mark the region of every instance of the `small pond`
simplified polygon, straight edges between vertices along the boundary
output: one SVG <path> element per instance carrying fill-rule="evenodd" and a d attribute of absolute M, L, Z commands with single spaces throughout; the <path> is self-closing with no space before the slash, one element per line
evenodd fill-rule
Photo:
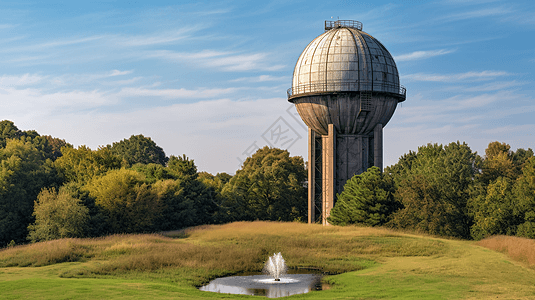
<path fill-rule="evenodd" d="M 319 290 L 328 289 L 327 285 L 321 283 L 322 274 L 297 274 L 286 274 L 280 278 L 280 281 L 275 281 L 270 275 L 259 275 L 233 276 L 218 278 L 212 281 L 208 284 L 200 288 L 201 291 L 205 291 L 222 293 L 237 294 L 264 296 L 271 298 L 285 297 L 290 295 L 307 293 L 314 290 Z"/>

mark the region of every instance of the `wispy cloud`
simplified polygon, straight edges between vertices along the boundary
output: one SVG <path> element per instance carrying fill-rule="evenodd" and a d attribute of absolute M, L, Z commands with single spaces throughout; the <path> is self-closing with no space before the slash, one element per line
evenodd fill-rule
<path fill-rule="evenodd" d="M 291 77 L 287 76 L 279 76 L 263 75 L 259 75 L 261 76 L 251 77 L 243 77 L 231 80 L 229 81 L 232 82 L 250 82 L 254 83 L 263 82 L 284 81 L 289 79 Z"/>
<path fill-rule="evenodd" d="M 103 85 L 112 86 L 117 86 L 130 85 L 143 79 L 143 77 L 133 77 L 135 78 L 126 79 L 122 80 L 108 81 L 102 83 Z"/>
<path fill-rule="evenodd" d="M 197 99 L 204 98 L 220 97 L 226 94 L 232 93 L 237 91 L 237 88 L 213 89 L 202 89 L 190 90 L 182 88 L 180 89 L 154 89 L 131 87 L 123 88 L 118 94 L 118 96 L 123 97 L 136 97 L 140 96 L 147 97 L 159 97 L 171 99 L 180 98 L 193 98 Z"/>
<path fill-rule="evenodd" d="M 523 125 L 510 125 L 502 126 L 490 129 L 485 130 L 481 131 L 486 134 L 498 134 L 498 133 L 502 134 L 513 133 L 517 134 L 523 132 L 527 132 L 531 133 L 535 132 L 535 124 L 525 124 Z"/>
<path fill-rule="evenodd" d="M 395 61 L 407 61 L 420 60 L 443 55 L 455 52 L 457 50 L 455 49 L 441 49 L 437 50 L 421 51 L 416 51 L 411 53 L 405 54 L 400 55 L 395 57 Z"/>
<path fill-rule="evenodd" d="M 26 46 L 25 49 L 28 50 L 39 50 L 45 48 L 63 47 L 65 46 L 84 43 L 93 42 L 93 41 L 102 39 L 105 37 L 102 35 L 97 35 L 95 36 L 83 37 L 79 38 L 63 39 L 42 43 L 36 45 Z M 15 51 L 20 49 L 14 48 L 10 48 Z"/>
<path fill-rule="evenodd" d="M 513 87 L 517 87 L 526 84 L 526 83 L 514 81 L 507 81 L 505 82 L 493 82 L 482 85 L 470 87 L 468 88 L 464 88 L 464 91 L 473 92 L 486 92 L 504 90 Z"/>
<path fill-rule="evenodd" d="M 440 22 L 441 21 L 457 21 L 473 19 L 480 18 L 485 18 L 501 16 L 505 16 L 515 12 L 512 8 L 502 5 L 500 6 L 495 6 L 468 11 L 464 11 L 460 13 L 455 13 L 436 18 L 436 21 Z"/>
<path fill-rule="evenodd" d="M 404 75 L 400 77 L 405 80 L 420 81 L 447 82 L 456 82 L 466 80 L 478 81 L 485 80 L 490 80 L 499 77 L 510 76 L 514 74 L 508 72 L 502 71 L 483 71 L 479 72 L 469 72 L 454 74 L 445 75 L 441 74 L 431 74 L 419 73 Z"/>
<path fill-rule="evenodd" d="M 16 27 L 16 25 L 10 24 L 0 24 L 0 30 L 7 29 L 12 29 L 10 28 Z"/>
<path fill-rule="evenodd" d="M 207 50 L 200 51 L 196 53 L 187 53 L 175 52 L 167 50 L 151 51 L 146 57 L 161 58 L 171 60 L 177 62 L 201 65 L 204 67 L 221 69 L 225 71 L 244 71 L 259 70 L 274 71 L 279 70 L 285 67 L 285 65 L 277 64 L 272 65 L 268 60 L 269 53 L 238 54 L 234 52 Z"/>
<path fill-rule="evenodd" d="M 133 70 L 127 70 L 123 71 L 119 70 L 111 70 L 111 71 L 100 73 L 94 73 L 66 74 L 49 78 L 51 83 L 57 86 L 67 86 L 69 85 L 74 86 L 82 84 L 86 84 L 100 80 L 110 78 L 121 76 L 129 75 L 133 73 Z"/>
<path fill-rule="evenodd" d="M 41 82 L 47 78 L 48 77 L 34 74 L 30 74 L 26 73 L 28 74 L 18 75 L 5 75 L 0 77 L 0 87 L 4 87 L 25 86 L 35 84 Z"/>
<path fill-rule="evenodd" d="M 122 71 L 118 70 L 112 70 L 108 75 L 109 77 L 118 76 L 127 75 L 133 73 L 133 70 Z"/>
<path fill-rule="evenodd" d="M 113 39 L 117 44 L 130 47 L 131 46 L 147 46 L 174 43 L 178 41 L 186 39 L 196 32 L 205 27 L 201 26 L 197 26 L 195 27 L 185 27 L 172 31 L 168 31 L 148 34 L 146 35 L 120 36 L 113 37 Z"/>
<path fill-rule="evenodd" d="M 23 119 L 38 115 L 50 117 L 56 115 L 58 111 L 83 111 L 87 109 L 92 109 L 110 105 L 116 104 L 118 100 L 115 96 L 94 90 L 90 91 L 78 91 L 76 90 L 64 92 L 57 92 L 47 93 L 40 89 L 32 88 L 18 89 L 9 87 L 7 88 L 0 88 L 0 93 L 3 97 L 0 97 L 0 109 L 4 116 L 12 116 Z"/>
<path fill-rule="evenodd" d="M 413 106 L 408 109 L 399 110 L 396 114 L 398 118 L 402 118 L 403 124 L 418 123 L 431 125 L 432 124 L 472 123 L 476 120 L 497 119 L 494 110 L 500 103 L 513 103 L 524 97 L 507 91 L 501 91 L 496 93 L 486 93 L 473 96 L 459 95 L 449 98 L 441 100 L 435 100 L 422 98 L 421 100 L 416 100 L 419 105 Z M 478 114 L 473 114 L 475 109 Z"/>

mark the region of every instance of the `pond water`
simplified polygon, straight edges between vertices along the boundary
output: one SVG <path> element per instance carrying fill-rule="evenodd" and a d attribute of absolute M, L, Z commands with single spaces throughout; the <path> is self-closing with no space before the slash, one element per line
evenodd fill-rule
<path fill-rule="evenodd" d="M 232 276 L 214 279 L 208 284 L 199 289 L 203 291 L 234 294 L 239 294 L 265 296 L 269 298 L 275 298 L 288 296 L 296 294 L 300 294 L 307 293 L 313 290 L 318 290 L 327 289 L 327 286 L 321 284 L 321 275 L 317 274 L 286 274 L 278 281 L 274 281 L 273 277 L 266 275 Z"/>

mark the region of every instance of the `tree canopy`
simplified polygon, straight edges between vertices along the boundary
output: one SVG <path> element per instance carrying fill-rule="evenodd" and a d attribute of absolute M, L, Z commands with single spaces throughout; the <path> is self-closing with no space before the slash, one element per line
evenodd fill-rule
<path fill-rule="evenodd" d="M 306 188 L 305 183 L 307 175 L 304 162 L 301 157 L 290 157 L 288 151 L 275 148 L 270 148 L 266 146 L 255 153 L 250 157 L 246 159 L 243 165 L 224 187 L 222 193 L 226 199 L 225 204 L 230 220 L 275 220 L 288 221 L 304 219 L 306 215 Z"/>
<path fill-rule="evenodd" d="M 85 232 L 89 216 L 89 210 L 80 200 L 71 196 L 69 192 L 62 188 L 58 192 L 54 188 L 48 189 L 44 188 L 39 194 L 35 202 L 33 215 L 35 216 L 35 223 L 28 226 L 29 232 L 28 239 L 33 242 L 64 238 L 81 237 L 85 236 Z"/>
<path fill-rule="evenodd" d="M 337 195 L 337 200 L 335 206 L 331 210 L 330 215 L 327 220 L 330 224 L 337 225 L 360 224 L 372 226 L 384 225 L 389 219 L 392 212 L 396 211 L 399 207 L 398 203 L 394 200 L 394 185 L 390 176 L 384 176 L 378 167 L 371 167 L 365 172 L 359 175 L 355 175 L 344 185 L 344 189 L 341 194 Z"/>
<path fill-rule="evenodd" d="M 471 220 L 467 214 L 467 202 L 476 172 L 477 156 L 465 143 L 456 142 L 444 146 L 437 144 L 430 144 L 420 147 L 415 157 L 411 158 L 411 163 L 404 166 L 394 166 L 393 170 L 399 170 L 394 178 L 396 185 L 395 199 L 402 204 L 402 208 L 394 213 L 389 225 L 396 228 L 405 228 L 433 234 L 466 238 L 470 237 Z"/>
<path fill-rule="evenodd" d="M 146 137 L 141 134 L 137 135 L 132 135 L 129 139 L 125 139 L 107 146 L 107 148 L 114 154 L 118 156 L 124 161 L 126 165 L 131 166 L 137 163 L 146 164 L 153 163 L 165 166 L 168 160 L 162 148 L 157 145 L 150 137 Z"/>

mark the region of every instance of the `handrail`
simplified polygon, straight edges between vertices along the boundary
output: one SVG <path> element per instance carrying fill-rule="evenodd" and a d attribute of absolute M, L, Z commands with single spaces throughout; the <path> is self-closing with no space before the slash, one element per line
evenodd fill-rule
<path fill-rule="evenodd" d="M 363 26 L 362 22 L 351 20 L 338 20 L 336 21 L 325 21 L 325 31 L 327 31 L 336 28 L 340 28 L 344 27 L 349 28 L 353 28 L 361 31 Z"/>
<path fill-rule="evenodd" d="M 326 81 L 328 82 L 302 84 L 288 89 L 287 91 L 287 95 L 289 99 L 301 94 L 334 92 L 345 92 L 349 91 L 360 92 L 377 92 L 394 94 L 403 99 L 402 102 L 406 97 L 406 88 L 402 85 L 383 82 L 373 81 Z"/>

